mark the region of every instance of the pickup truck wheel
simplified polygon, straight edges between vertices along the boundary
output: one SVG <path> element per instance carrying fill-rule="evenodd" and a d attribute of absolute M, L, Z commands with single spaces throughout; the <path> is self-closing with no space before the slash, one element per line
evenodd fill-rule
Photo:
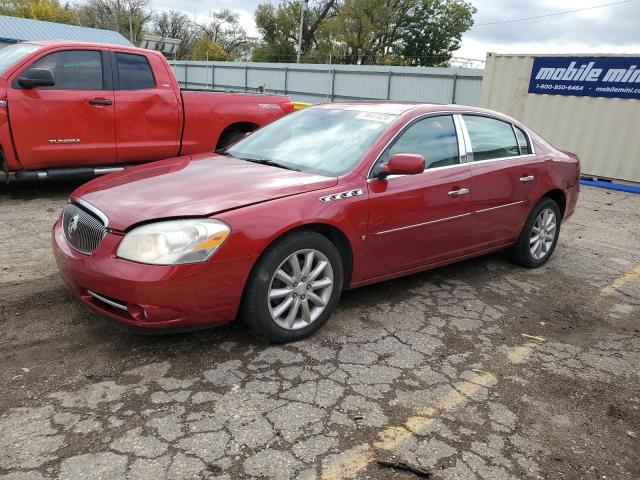
<path fill-rule="evenodd" d="M 255 335 L 273 343 L 286 343 L 302 339 L 311 335 L 326 323 L 335 308 L 340 297 L 343 286 L 343 267 L 341 257 L 335 245 L 321 234 L 311 231 L 300 231 L 287 236 L 278 241 L 266 251 L 256 264 L 247 284 L 244 295 L 240 314 L 242 319 Z"/>
<path fill-rule="evenodd" d="M 559 235 L 561 214 L 557 204 L 553 199 L 545 197 L 538 202 L 531 212 L 516 243 L 506 251 L 510 260 L 519 265 L 531 268 L 539 267 L 548 261 L 556 246 Z"/>

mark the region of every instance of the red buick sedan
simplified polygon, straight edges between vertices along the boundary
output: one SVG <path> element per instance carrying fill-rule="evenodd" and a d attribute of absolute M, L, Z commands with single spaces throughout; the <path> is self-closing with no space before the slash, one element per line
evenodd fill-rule
<path fill-rule="evenodd" d="M 95 310 L 128 326 L 167 331 L 224 323 L 239 317 L 259 336 L 273 342 L 295 341 L 311 334 L 327 322 L 343 290 L 378 282 L 504 249 L 514 263 L 532 268 L 546 263 L 555 248 L 562 222 L 574 212 L 579 190 L 579 162 L 576 156 L 557 150 L 519 122 L 495 112 L 462 106 L 396 103 L 347 103 L 315 106 L 284 117 L 242 139 L 224 152 L 160 161 L 96 179 L 76 190 L 53 230 L 54 252 L 63 280 L 77 296 Z"/>

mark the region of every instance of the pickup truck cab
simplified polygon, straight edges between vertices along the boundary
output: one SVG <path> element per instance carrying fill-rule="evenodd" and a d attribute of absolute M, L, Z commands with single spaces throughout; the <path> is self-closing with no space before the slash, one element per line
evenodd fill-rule
<path fill-rule="evenodd" d="M 69 42 L 38 42 L 17 43 L 0 50 L 0 162 L 5 173 L 16 172 L 16 178 L 39 178 L 107 173 L 122 169 L 128 165 L 191 154 L 209 152 L 232 143 L 243 135 L 292 111 L 293 105 L 288 97 L 277 95 L 181 90 L 168 62 L 160 53 L 143 49 L 104 44 Z"/>

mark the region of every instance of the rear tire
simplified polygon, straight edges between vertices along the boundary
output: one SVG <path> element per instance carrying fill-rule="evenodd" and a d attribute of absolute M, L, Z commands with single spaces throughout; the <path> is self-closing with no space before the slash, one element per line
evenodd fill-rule
<path fill-rule="evenodd" d="M 239 316 L 255 335 L 272 343 L 285 343 L 300 340 L 313 334 L 326 323 L 337 305 L 343 288 L 344 272 L 341 256 L 336 247 L 329 239 L 314 231 L 299 231 L 290 234 L 275 242 L 262 256 L 255 265 L 245 288 Z"/>
<path fill-rule="evenodd" d="M 533 208 L 516 243 L 507 250 L 507 256 L 515 264 L 530 268 L 535 268 L 543 265 L 548 261 L 556 247 L 560 231 L 561 212 L 558 205 L 552 198 L 544 197 Z"/>

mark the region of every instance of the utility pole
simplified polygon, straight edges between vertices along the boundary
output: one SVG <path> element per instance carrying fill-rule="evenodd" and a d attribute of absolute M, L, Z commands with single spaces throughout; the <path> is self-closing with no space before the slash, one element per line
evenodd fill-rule
<path fill-rule="evenodd" d="M 130 13 L 129 18 L 129 22 L 130 36 L 130 40 L 135 46 L 135 40 L 133 37 L 133 36 L 132 17 Z"/>
<path fill-rule="evenodd" d="M 300 24 L 298 40 L 297 58 L 296 63 L 300 63 L 301 50 L 302 46 L 303 26 L 304 18 L 304 14 L 307 4 L 307 0 L 302 0 L 301 5 L 301 9 Z"/>

